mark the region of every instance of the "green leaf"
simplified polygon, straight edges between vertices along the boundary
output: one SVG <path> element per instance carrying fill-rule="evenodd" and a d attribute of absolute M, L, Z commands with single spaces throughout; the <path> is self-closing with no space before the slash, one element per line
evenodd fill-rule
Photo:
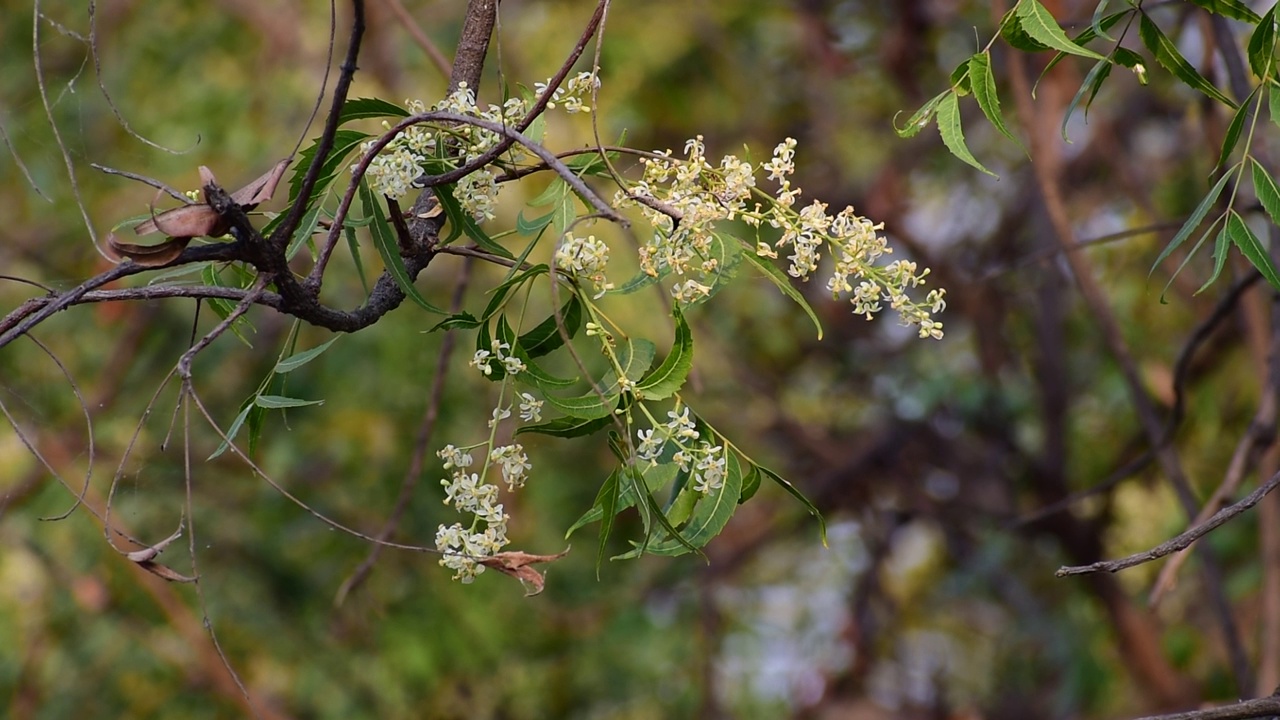
<path fill-rule="evenodd" d="M 1220 102 L 1233 108 L 1237 107 L 1236 103 L 1224 95 L 1211 83 L 1207 80 L 1180 54 L 1175 45 L 1144 12 L 1140 17 L 1139 33 L 1143 42 L 1152 53 L 1159 64 L 1171 72 L 1185 84 Z"/>
<path fill-rule="evenodd" d="M 549 354 L 563 345 L 563 339 L 557 326 L 556 315 L 551 315 L 519 338 L 520 346 L 528 353 L 529 357 L 534 358 Z M 574 293 L 567 302 L 563 305 L 559 314 L 569 337 L 573 338 L 582 325 L 583 315 L 582 303 Z"/>
<path fill-rule="evenodd" d="M 319 224 L 319 220 L 322 209 L 322 203 L 316 202 L 313 206 L 303 217 L 286 251 L 286 259 L 292 260 L 300 249 L 313 235 Z"/>
<path fill-rule="evenodd" d="M 469 313 L 462 312 L 454 315 L 451 315 L 438 323 L 425 332 L 431 333 L 440 330 L 467 329 L 473 329 L 480 326 L 481 322 Z"/>
<path fill-rule="evenodd" d="M 742 489 L 743 476 L 739 462 L 733 453 L 728 453 L 726 474 L 722 486 L 697 499 L 688 521 L 680 528 L 679 537 L 652 541 L 647 550 L 652 554 L 671 556 L 682 555 L 694 548 L 701 548 L 721 532 L 737 508 Z M 692 487 L 688 487 L 682 493 L 695 493 Z"/>
<path fill-rule="evenodd" d="M 222 455 L 225 451 L 229 449 L 229 441 L 234 441 L 236 436 L 250 413 L 256 406 L 255 402 L 256 396 L 247 399 L 241 406 L 241 410 L 225 432 L 226 439 L 221 442 L 219 446 L 206 460 L 212 460 Z"/>
<path fill-rule="evenodd" d="M 369 296 L 369 289 L 358 243 L 354 227 L 346 224 L 343 228 L 344 237 L 356 271 L 357 276 L 360 280 L 364 296 Z"/>
<path fill-rule="evenodd" d="M 1251 67 L 1256 76 L 1260 78 L 1274 78 L 1276 34 L 1276 20 L 1277 5 L 1273 5 L 1264 17 L 1260 19 L 1258 26 L 1251 35 L 1247 48 L 1247 53 Z"/>
<path fill-rule="evenodd" d="M 281 374 L 290 372 L 306 364 L 314 359 L 324 352 L 342 336 L 336 336 L 319 346 L 303 352 L 295 354 L 278 362 L 274 369 L 274 373 Z"/>
<path fill-rule="evenodd" d="M 738 500 L 739 504 L 744 503 L 754 497 L 760 486 L 761 482 L 761 474 L 758 468 L 754 464 L 750 464 L 749 470 L 743 481 L 741 492 Z"/>
<path fill-rule="evenodd" d="M 332 149 L 321 168 L 316 185 L 312 192 L 312 198 L 320 196 L 332 182 L 347 155 L 362 142 L 371 136 L 367 133 L 346 129 L 339 129 L 335 134 Z M 297 198 L 302 183 L 318 148 L 318 143 L 314 143 L 299 153 L 299 160 L 294 166 L 294 171 L 290 181 L 289 203 L 293 203 Z"/>
<path fill-rule="evenodd" d="M 798 304 L 807 314 L 817 330 L 817 337 L 820 341 L 823 336 L 823 330 L 819 318 L 800 292 L 792 285 L 787 275 L 771 263 L 768 258 L 763 258 L 755 254 L 753 248 L 747 248 L 739 255 L 758 268 L 784 294 Z"/>
<path fill-rule="evenodd" d="M 1000 27 L 1000 35 L 1011 47 L 1029 53 L 1045 51 L 1051 49 L 1046 45 L 1038 41 L 1026 31 L 1021 20 L 1015 13 L 1016 8 L 1005 14 Z"/>
<path fill-rule="evenodd" d="M 1225 266 L 1231 241 L 1225 222 L 1223 227 L 1219 232 L 1216 238 L 1213 254 L 1214 263 L 1214 267 L 1210 276 L 1199 289 L 1198 288 L 1195 294 L 1201 293 L 1217 280 Z"/>
<path fill-rule="evenodd" d="M 442 244 L 446 245 L 453 241 L 460 233 L 464 233 L 479 247 L 490 253 L 509 259 L 515 258 L 511 252 L 490 238 L 479 226 L 469 212 L 464 210 L 454 196 L 455 184 L 437 185 L 434 190 L 437 199 L 440 203 L 452 228 L 452 232 Z"/>
<path fill-rule="evenodd" d="M 972 90 L 970 69 L 967 61 L 960 64 L 954 68 L 949 77 L 949 83 L 956 94 L 962 97 L 968 95 Z"/>
<path fill-rule="evenodd" d="M 1268 97 L 1268 108 L 1271 121 L 1278 126 L 1280 126 L 1280 87 L 1274 80 L 1268 83 L 1267 95 Z"/>
<path fill-rule="evenodd" d="M 1212 13 L 1254 24 L 1258 23 L 1262 20 L 1253 10 L 1238 0 L 1191 0 L 1191 2 L 1207 10 Z"/>
<path fill-rule="evenodd" d="M 386 117 L 408 117 L 409 113 L 406 109 L 378 98 L 359 98 L 357 99 L 348 99 L 344 104 L 339 116 L 339 125 L 359 119 Z"/>
<path fill-rule="evenodd" d="M 549 267 L 544 264 L 539 264 L 512 275 L 490 291 L 490 299 L 481 315 L 481 320 L 489 320 L 498 314 L 505 306 L 510 295 L 526 282 L 549 272 Z"/>
<path fill-rule="evenodd" d="M 615 469 L 606 480 L 597 496 L 596 503 L 601 507 L 601 523 L 598 541 L 596 564 L 597 579 L 606 554 L 607 543 L 618 511 L 619 497 L 620 493 L 619 470 Z M 624 467 L 621 471 L 629 473 L 635 472 L 633 467 Z"/>
<path fill-rule="evenodd" d="M 534 425 L 525 425 L 518 428 L 514 434 L 534 433 L 563 438 L 570 438 L 590 435 L 610 425 L 612 421 L 609 416 L 599 418 L 589 419 L 570 417 L 565 417 Z"/>
<path fill-rule="evenodd" d="M 1250 114 L 1252 103 L 1261 86 L 1253 90 L 1249 96 L 1234 113 L 1226 131 L 1220 153 L 1215 169 L 1223 167 L 1226 163 L 1234 149 L 1242 132 L 1246 120 Z"/>
<path fill-rule="evenodd" d="M 940 135 L 944 144 L 953 155 L 959 159 L 986 174 L 994 176 L 996 175 L 979 163 L 966 146 L 961 125 L 958 96 L 950 94 L 939 104 L 936 116 L 937 123 Z"/>
<path fill-rule="evenodd" d="M 528 203 L 531 207 L 536 207 L 549 206 L 557 204 L 568 194 L 569 189 L 567 184 L 562 177 L 556 176 L 540 194 Z"/>
<path fill-rule="evenodd" d="M 275 395 L 259 395 L 254 398 L 254 403 L 259 407 L 266 409 L 279 409 L 299 407 L 323 404 L 324 400 L 306 400 Z"/>
<path fill-rule="evenodd" d="M 825 521 L 817 508 L 799 489 L 772 470 L 761 465 L 754 465 L 763 474 L 777 484 L 785 491 L 799 501 L 811 515 L 817 519 L 823 546 L 827 546 Z"/>
<path fill-rule="evenodd" d="M 983 113 L 998 131 L 1026 152 L 1018 138 L 1012 134 L 1005 123 L 1000 107 L 997 89 L 991 66 L 990 56 L 985 53 L 977 53 L 969 59 L 968 63 L 970 83 L 974 97 Z"/>
<path fill-rule="evenodd" d="M 1103 26 L 1103 22 L 1105 10 L 1110 0 L 1100 0 L 1096 6 L 1092 16 L 1090 28 L 1096 36 L 1114 43 L 1115 39 L 1106 34 L 1106 30 Z M 1078 44 L 1082 44 L 1078 37 L 1074 40 Z"/>
<path fill-rule="evenodd" d="M 1036 0 L 1020 0 L 1014 10 L 1023 30 L 1028 35 L 1040 44 L 1067 54 L 1103 61 L 1103 56 L 1073 42 L 1068 38 L 1051 13 Z"/>
<path fill-rule="evenodd" d="M 416 288 L 399 253 L 399 246 L 379 203 L 368 186 L 367 182 L 361 180 L 359 191 L 366 213 L 372 217 L 371 230 L 375 245 L 383 261 L 385 267 L 405 295 L 425 310 L 440 315 L 448 315 L 448 313 L 427 301 Z"/>
<path fill-rule="evenodd" d="M 637 395 L 645 400 L 660 400 L 669 397 L 680 390 L 686 381 L 692 368 L 693 347 L 692 334 L 680 310 L 677 306 L 673 311 L 676 326 L 675 337 L 671 350 L 660 366 L 639 381 L 637 388 Z"/>
<path fill-rule="evenodd" d="M 1233 210 L 1229 212 L 1225 227 L 1225 231 L 1231 240 L 1251 263 L 1275 289 L 1280 289 L 1280 276 L 1266 248 L 1255 234 L 1243 220 L 1239 214 Z"/>
<path fill-rule="evenodd" d="M 901 138 L 909 138 L 916 135 L 927 126 L 934 116 L 939 105 L 944 99 L 952 94 L 949 89 L 931 99 L 910 116 L 902 127 L 897 126 L 897 114 L 894 118 L 893 124 L 896 134 Z"/>
<path fill-rule="evenodd" d="M 1280 189 L 1275 181 L 1256 159 L 1249 157 L 1254 190 L 1256 195 L 1273 224 L 1280 225 Z"/>
<path fill-rule="evenodd" d="M 516 225 L 516 229 L 519 234 L 526 236 L 531 236 L 535 235 L 549 225 L 550 225 L 554 216 L 555 212 L 549 212 L 539 217 L 532 219 L 526 219 L 522 209 L 518 215 Z"/>
<path fill-rule="evenodd" d="M 1149 273 L 1149 277 L 1160 264 L 1189 237 L 1200 225 L 1218 199 L 1230 178 L 1230 174 L 1224 174 L 1204 197 L 1171 241 L 1158 256 Z"/>
<path fill-rule="evenodd" d="M 1086 111 L 1086 118 L 1088 108 L 1105 80 L 1109 76 L 1112 66 L 1110 62 L 1104 60 L 1096 63 L 1087 75 L 1068 106 L 1061 125 L 1061 133 L 1064 141 L 1070 142 L 1068 136 L 1068 123 L 1081 100 L 1085 99 L 1087 92 Z"/>
<path fill-rule="evenodd" d="M 605 395 L 604 402 L 596 392 L 590 392 L 583 395 L 565 398 L 559 397 L 549 393 L 545 395 L 545 402 L 565 414 L 575 418 L 588 419 L 607 418 L 612 414 L 617 405 L 617 395 Z"/>
<path fill-rule="evenodd" d="M 666 486 L 676 477 L 678 466 L 673 463 L 665 463 L 648 467 L 641 471 L 632 469 L 631 474 L 639 473 L 648 492 L 655 492 Z M 565 535 L 566 540 L 578 529 L 588 524 L 601 520 L 604 515 L 604 508 L 600 502 L 601 498 L 599 494 L 592 507 L 570 526 Z M 636 497 L 635 488 L 640 484 L 632 477 L 629 482 L 623 483 L 619 493 L 619 498 L 615 508 L 615 514 L 634 506 Z"/>
<path fill-rule="evenodd" d="M 638 338 L 627 338 L 622 344 L 618 353 L 618 363 L 623 372 L 624 377 L 633 382 L 638 382 L 650 368 L 656 354 L 656 346 L 649 340 Z M 611 389 L 616 389 L 616 385 Z"/>
<path fill-rule="evenodd" d="M 227 299 L 219 298 L 208 298 L 204 301 L 211 307 L 221 320 L 226 320 L 235 310 L 237 303 Z M 202 279 L 206 285 L 218 287 L 230 287 L 227 283 L 223 282 L 218 268 L 210 263 L 202 272 Z M 232 323 L 230 328 L 234 335 L 249 348 L 254 347 L 242 331 L 245 327 L 253 331 L 254 329 L 245 316 L 243 314 Z"/>

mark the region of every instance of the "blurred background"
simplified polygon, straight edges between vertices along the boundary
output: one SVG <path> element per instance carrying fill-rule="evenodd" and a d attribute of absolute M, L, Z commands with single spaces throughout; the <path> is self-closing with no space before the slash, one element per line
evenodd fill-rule
<path fill-rule="evenodd" d="M 196 569 L 189 566 L 185 536 L 165 561 L 202 577 L 201 592 L 145 574 L 106 545 L 100 522 L 82 508 L 63 519 L 91 468 L 86 503 L 102 509 L 115 476 L 112 519 L 154 541 L 174 531 L 184 509 L 183 438 L 173 382 L 151 398 L 192 337 L 192 301 L 75 306 L 34 333 L 64 365 L 92 415 L 92 468 L 84 413 L 60 367 L 32 342 L 17 342 L 0 351 L 0 401 L 64 482 L 58 482 L 7 423 L 0 432 L 0 697 L 8 718 L 243 716 L 245 702 L 218 655 L 226 655 L 265 718 L 1113 718 L 1268 692 L 1278 681 L 1262 628 L 1280 600 L 1256 513 L 1246 514 L 1210 537 L 1217 575 L 1193 558 L 1157 608 L 1145 603 L 1159 564 L 1103 576 L 1055 579 L 1055 569 L 1145 549 L 1185 529 L 1188 520 L 1157 468 L 1146 466 L 1080 498 L 1148 448 L 1122 376 L 1059 251 L 1025 152 L 993 131 L 970 101 L 963 116 L 969 147 L 999 178 L 982 175 L 949 155 L 933 130 L 900 141 L 892 123 L 947 87 L 950 70 L 987 42 L 999 20 L 999 4 L 948 0 L 651 0 L 613 3 L 601 51 L 600 137 L 643 149 L 676 149 L 700 133 L 712 159 L 747 148 L 757 161 L 788 135 L 798 140 L 796 183 L 812 198 L 883 221 L 896 254 L 932 268 L 931 283 L 949 290 L 943 341 L 920 341 L 889 317 L 868 324 L 814 285 L 805 288 L 827 331 L 819 342 L 802 310 L 750 274 L 693 313 L 697 373 L 687 397 L 697 412 L 809 494 L 829 521 L 828 548 L 803 508 L 768 483 L 700 557 L 594 564 L 595 525 L 578 532 L 536 599 L 496 572 L 463 587 L 429 555 L 388 551 L 340 607 L 334 595 L 370 552 L 367 543 L 324 526 L 227 454 L 206 463 L 218 438 L 202 421 L 191 422 Z M 10 147 L 0 157 L 0 273 L 64 289 L 107 267 L 90 244 L 76 196 L 97 233 L 146 210 L 154 190 L 90 168 L 93 162 L 196 189 L 202 163 L 233 188 L 290 153 L 303 130 L 325 71 L 330 19 L 324 6 L 299 0 L 163 3 L 109 0 L 96 4 L 96 61 L 83 3 L 0 0 L 0 118 Z M 1034 102 L 1015 102 L 1004 46 L 995 55 L 1003 105 L 1019 137 L 1048 122 L 1052 165 L 1068 206 L 1081 249 L 1159 410 L 1172 408 L 1174 360 L 1241 271 L 1233 258 L 1219 283 L 1196 295 L 1212 261 L 1195 258 L 1160 298 L 1180 254 L 1148 273 L 1157 254 L 1204 193 L 1228 116 L 1153 69 L 1149 87 L 1118 73 L 1063 141 L 1056 125 L 1088 68 L 1065 61 L 1044 79 Z M 288 394 L 325 404 L 269 415 L 253 459 L 301 500 L 350 527 L 377 533 L 398 495 L 443 339 L 432 317 L 408 304 L 288 377 Z M 1254 415 L 1263 384 L 1270 296 L 1258 284 L 1194 356 L 1176 448 L 1197 494 L 1209 496 Z M 368 0 L 369 33 L 352 97 L 438 100 L 448 84 L 427 48 L 451 57 L 466 4 L 440 0 Z M 591 503 L 614 462 L 602 442 L 522 436 L 534 467 L 528 487 L 508 501 L 514 548 L 545 554 L 565 549 L 564 531 Z M 580 33 L 594 4 L 553 0 L 504 2 L 480 101 L 500 102 L 500 81 L 529 86 L 554 74 Z M 257 308 L 242 341 L 226 335 L 196 362 L 196 387 L 224 428 L 277 361 L 291 323 Z M 464 368 L 473 334 L 463 333 L 431 449 L 481 440 L 496 389 Z M 431 456 L 395 540 L 431 545 L 437 524 L 457 519 L 441 502 L 439 463 Z M 668 337 L 656 295 L 605 299 L 610 313 L 653 337 Z M 545 142 L 560 151 L 591 143 L 591 117 L 554 115 Z M 507 228 L 549 179 L 538 175 L 503 191 L 496 229 Z M 1189 3 L 1153 17 L 1193 50 L 1205 27 Z M 417 283 L 431 300 L 445 305 L 460 259 L 442 256 Z M 325 290 L 334 306 L 355 307 L 363 292 L 349 261 Z M 1093 3 L 1045 3 L 1065 25 L 1088 26 Z M 9 312 L 40 289 L 0 280 L 0 311 Z M 480 268 L 464 307 L 477 313 L 497 272 Z M 71 183 L 37 87 L 39 76 L 75 174 Z M 641 531 L 632 513 L 614 531 L 617 552 Z M 328 331 L 302 328 L 299 349 L 329 341 Z M 338 3 L 340 54 L 351 9 Z M 1050 57 L 1024 59 L 1032 82 Z M 1209 597 L 1227 602 L 1233 636 Z M 197 331 L 218 321 L 205 307 Z"/>

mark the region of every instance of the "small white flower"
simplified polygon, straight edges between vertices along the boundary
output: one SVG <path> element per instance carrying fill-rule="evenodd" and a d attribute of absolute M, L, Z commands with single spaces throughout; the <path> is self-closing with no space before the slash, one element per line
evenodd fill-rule
<path fill-rule="evenodd" d="M 544 401 L 538 399 L 528 392 L 524 392 L 519 395 L 521 399 L 519 406 L 521 420 L 528 422 L 541 422 L 541 411 Z"/>

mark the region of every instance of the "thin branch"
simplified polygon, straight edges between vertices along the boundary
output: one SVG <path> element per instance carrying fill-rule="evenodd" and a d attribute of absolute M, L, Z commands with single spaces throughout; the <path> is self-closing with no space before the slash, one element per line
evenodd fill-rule
<path fill-rule="evenodd" d="M 1192 527 L 1181 534 L 1149 550 L 1116 560 L 1105 560 L 1082 566 L 1063 566 L 1054 574 L 1058 577 L 1086 574 L 1097 572 L 1116 572 L 1161 558 L 1190 546 L 1200 538 L 1251 508 L 1280 484 L 1280 472 L 1242 500 L 1219 511 L 1203 523 Z"/>
<path fill-rule="evenodd" d="M 95 163 L 90 163 L 90 167 L 106 174 L 120 176 L 143 183 L 166 193 L 186 204 L 192 204 L 191 198 L 166 183 L 146 176 L 112 168 Z"/>
<path fill-rule="evenodd" d="M 1210 709 L 1189 711 L 1141 718 L 1137 720 L 1244 720 L 1262 718 L 1271 718 L 1280 714 L 1280 696 L 1272 695 L 1267 697 L 1244 701 L 1231 705 Z"/>
<path fill-rule="evenodd" d="M 424 51 L 435 67 L 446 80 L 451 77 L 451 64 L 441 51 L 425 33 L 413 17 L 399 0 L 382 0 L 388 7 L 400 22 L 402 27 Z"/>
<path fill-rule="evenodd" d="M 300 223 L 307 207 L 323 166 L 332 151 L 341 113 L 356 71 L 361 42 L 365 29 L 364 0 L 352 0 L 353 19 L 348 49 L 335 87 L 329 112 L 321 135 L 316 144 L 316 151 L 299 187 L 298 194 L 284 219 L 274 232 L 268 242 L 272 247 L 283 251 Z"/>

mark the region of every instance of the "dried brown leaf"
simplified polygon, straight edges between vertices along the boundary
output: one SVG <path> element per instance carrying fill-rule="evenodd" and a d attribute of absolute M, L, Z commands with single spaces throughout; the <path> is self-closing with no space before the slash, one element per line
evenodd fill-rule
<path fill-rule="evenodd" d="M 158 267 L 168 264 L 177 258 L 187 246 L 192 238 L 188 237 L 175 237 L 165 242 L 154 245 L 139 245 L 119 242 L 113 232 L 106 237 L 107 254 L 118 263 L 128 259 L 139 265 L 146 267 Z"/>
<path fill-rule="evenodd" d="M 527 588 L 526 597 L 531 597 L 539 594 L 544 590 L 545 580 L 542 574 L 530 566 L 536 563 L 553 562 L 563 557 L 568 553 L 570 548 L 555 555 L 538 555 L 517 551 L 502 552 L 480 560 L 480 564 L 516 578 Z"/>
<path fill-rule="evenodd" d="M 182 536 L 182 527 L 180 524 L 178 529 L 166 539 L 140 550 L 127 553 L 126 556 L 129 560 L 139 563 L 152 560 L 167 548 L 167 546 Z"/>
<path fill-rule="evenodd" d="M 164 565 L 149 560 L 136 563 L 140 568 L 170 582 L 191 583 L 195 582 L 197 578 L 183 575 Z"/>

